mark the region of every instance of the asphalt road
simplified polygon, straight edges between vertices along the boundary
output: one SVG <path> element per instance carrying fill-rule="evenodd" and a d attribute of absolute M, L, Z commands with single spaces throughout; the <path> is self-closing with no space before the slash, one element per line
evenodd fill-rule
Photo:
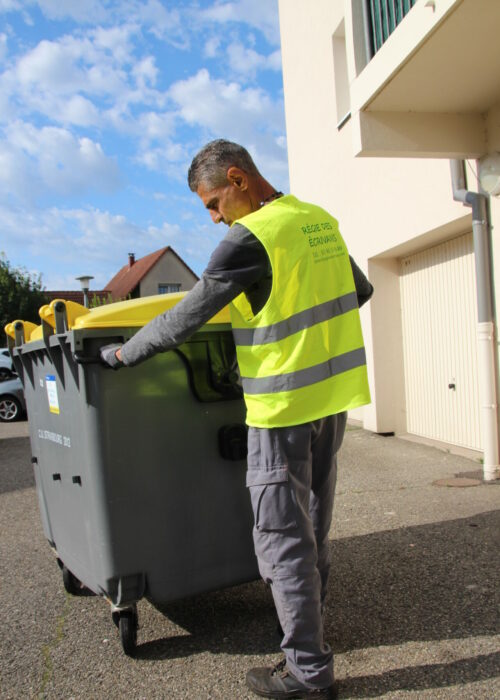
<path fill-rule="evenodd" d="M 432 484 L 437 479 L 478 471 L 479 463 L 396 438 L 386 438 L 351 428 L 340 454 L 340 473 L 332 532 L 333 564 L 326 621 L 326 638 L 334 648 L 342 698 L 500 699 L 499 570 L 499 483 L 466 488 L 441 488 Z M 0 427 L 0 594 L 2 629 L 0 640 L 0 699 L 150 699 L 237 700 L 255 697 L 246 690 L 243 679 L 249 667 L 275 663 L 280 657 L 271 595 L 263 583 L 257 582 L 180 601 L 159 610 L 143 599 L 138 605 L 140 624 L 137 657 L 124 656 L 106 601 L 94 596 L 70 596 L 64 591 L 60 571 L 42 531 L 32 473 L 26 422 Z"/>

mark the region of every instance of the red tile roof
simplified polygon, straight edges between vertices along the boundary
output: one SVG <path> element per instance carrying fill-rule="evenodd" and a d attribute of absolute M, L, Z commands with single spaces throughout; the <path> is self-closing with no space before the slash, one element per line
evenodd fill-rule
<path fill-rule="evenodd" d="M 163 248 L 135 261 L 132 266 L 128 263 L 122 267 L 116 275 L 110 280 L 106 286 L 106 290 L 109 291 L 115 300 L 126 298 L 137 286 L 146 275 L 166 252 L 170 251 L 194 276 L 197 280 L 199 278 L 169 245 Z"/>

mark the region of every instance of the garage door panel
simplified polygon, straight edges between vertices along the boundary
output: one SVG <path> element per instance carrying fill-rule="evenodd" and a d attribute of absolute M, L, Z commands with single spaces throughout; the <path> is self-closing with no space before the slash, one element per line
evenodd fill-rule
<path fill-rule="evenodd" d="M 479 427 L 479 407 L 477 373 L 475 274 L 472 234 L 470 233 L 404 258 L 401 262 L 401 290 L 407 422 L 408 432 L 418 435 L 475 449 L 481 449 Z"/>

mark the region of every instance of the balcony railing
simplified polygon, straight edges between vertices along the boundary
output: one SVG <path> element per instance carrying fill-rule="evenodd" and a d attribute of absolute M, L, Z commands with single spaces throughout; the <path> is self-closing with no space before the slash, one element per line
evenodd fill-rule
<path fill-rule="evenodd" d="M 369 27 L 367 27 L 368 33 L 367 39 L 371 48 L 371 55 L 374 55 L 380 48 L 397 26 L 416 3 L 418 0 L 365 0 Z"/>

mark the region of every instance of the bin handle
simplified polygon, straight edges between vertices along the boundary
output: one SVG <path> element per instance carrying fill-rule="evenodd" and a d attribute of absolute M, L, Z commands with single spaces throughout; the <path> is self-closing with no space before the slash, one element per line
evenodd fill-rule
<path fill-rule="evenodd" d="M 104 365 L 101 360 L 100 356 L 87 356 L 81 355 L 77 353 L 73 353 L 73 357 L 74 361 L 78 364 L 84 365 L 95 364 L 101 364 L 104 368 Z"/>
<path fill-rule="evenodd" d="M 77 351 L 73 353 L 73 357 L 74 361 L 78 364 L 84 365 L 99 364 L 105 369 L 114 369 L 102 361 L 100 354 L 96 355 L 86 355 Z M 120 342 L 125 342 L 125 338 L 121 338 Z"/>

